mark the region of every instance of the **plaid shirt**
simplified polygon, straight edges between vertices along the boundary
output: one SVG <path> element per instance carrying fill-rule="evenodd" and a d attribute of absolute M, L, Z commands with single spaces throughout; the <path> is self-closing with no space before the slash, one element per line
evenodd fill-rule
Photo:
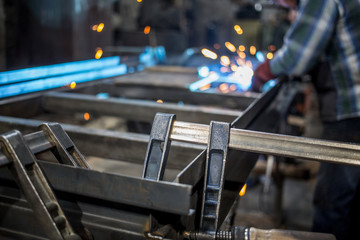
<path fill-rule="evenodd" d="M 299 76 L 305 73 L 318 62 L 319 58 L 325 54 L 329 59 L 331 70 L 332 78 L 336 91 L 334 120 L 338 120 L 360 116 L 360 0 L 302 0 L 297 19 L 291 28 L 286 34 L 283 47 L 275 54 L 274 59 L 270 61 L 270 67 L 271 71 L 274 75 L 285 74 Z"/>

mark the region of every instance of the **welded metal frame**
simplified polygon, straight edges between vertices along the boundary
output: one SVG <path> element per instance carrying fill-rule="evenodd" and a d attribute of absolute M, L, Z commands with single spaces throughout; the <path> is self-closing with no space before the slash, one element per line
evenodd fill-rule
<path fill-rule="evenodd" d="M 69 113 L 88 112 L 92 114 L 114 116 L 130 120 L 139 120 L 151 123 L 154 117 L 157 112 L 176 114 L 178 119 L 184 121 L 195 122 L 207 124 L 213 120 L 225 121 L 230 122 L 237 118 L 243 112 L 236 110 L 216 108 L 216 107 L 201 106 L 186 104 L 170 103 L 166 102 L 162 103 L 158 103 L 154 100 L 132 99 L 117 98 L 111 97 L 104 99 L 100 99 L 93 95 L 85 94 L 61 92 L 50 92 L 43 95 L 41 99 L 42 107 L 45 111 L 52 113 Z"/>
<path fill-rule="evenodd" d="M 191 193 L 195 186 L 190 186 L 182 185 L 181 189 L 185 190 L 185 192 L 179 191 L 181 184 L 175 187 L 173 183 L 156 182 L 126 177 L 126 180 L 120 181 L 121 177 L 116 175 L 97 172 L 92 170 L 67 166 L 44 162 L 39 162 L 50 182 L 55 190 L 102 200 L 105 201 L 117 202 L 128 205 L 148 209 L 152 211 L 156 210 L 177 215 L 190 216 L 194 213 L 190 206 Z M 229 139 L 225 141 L 221 149 L 227 149 L 227 142 L 229 142 L 229 148 L 231 149 L 269 154 L 269 153 L 281 156 L 298 157 L 314 160 L 321 160 L 344 164 L 360 165 L 360 147 L 356 145 L 336 143 L 319 140 L 312 140 L 294 137 L 236 129 L 230 129 Z M 172 130 L 168 133 L 170 139 L 184 141 L 201 144 L 209 144 L 206 139 L 212 139 L 208 126 L 190 123 L 178 122 L 175 121 L 172 125 Z M 122 189 L 129 185 L 136 186 L 141 182 L 141 188 L 149 186 L 146 184 L 155 184 L 152 188 L 145 190 L 153 196 L 152 202 L 143 204 L 145 199 L 149 200 L 149 195 L 145 194 L 135 194 L 128 191 L 124 194 L 119 196 L 116 190 L 97 186 L 100 182 L 113 186 L 123 181 Z M 44 132 L 38 132 L 25 136 L 33 153 L 41 152 L 55 146 L 48 143 L 49 139 Z M 189 200 L 180 209 L 163 202 L 173 198 L 172 203 L 184 203 L 184 201 L 175 201 L 174 199 L 179 200 L 180 196 L 185 197 Z M 300 153 L 305 149 L 315 154 L 308 155 Z M 327 150 L 332 149 L 335 156 L 329 157 Z M 210 143 L 207 153 L 208 157 L 212 148 Z M 138 196 L 145 197 L 144 201 L 137 199 Z M 0 162 L 4 162 L 3 158 L 7 158 L 0 155 Z M 272 146 L 276 146 L 277 151 L 273 152 Z M 319 146 L 326 149 L 319 152 Z M 258 146 L 256 139 L 260 139 L 260 143 Z M 208 235 L 202 235 L 198 234 L 206 239 Z M 288 146 L 284 142 L 291 142 Z M 154 195 L 153 191 L 160 191 Z M 83 188 L 79 189 L 78 185 L 83 186 Z M 176 189 L 172 193 L 171 188 Z M 158 199 L 156 195 L 162 196 Z M 135 188 L 135 192 L 140 191 Z M 169 194 L 164 197 L 164 193 Z M 135 239 L 136 234 L 132 235 Z M 72 184 L 77 181 L 76 185 Z"/>
<path fill-rule="evenodd" d="M 161 181 L 157 182 L 131 177 L 39 161 L 40 165 L 60 200 L 65 212 L 81 214 L 86 217 L 80 222 L 98 237 L 103 236 L 102 230 L 107 228 L 106 223 L 96 226 L 87 220 L 91 216 L 95 219 L 105 222 L 104 218 L 110 218 L 110 225 L 118 221 L 126 222 L 118 230 L 112 229 L 114 236 L 121 237 L 127 236 L 131 239 L 141 239 L 145 228 L 151 220 L 150 215 L 158 222 L 160 228 L 166 225 L 169 218 L 174 222 L 183 226 L 188 230 L 197 230 L 196 220 L 200 211 L 193 211 L 198 208 L 197 202 L 201 201 L 201 194 L 203 186 L 204 169 L 206 156 L 203 146 L 173 141 L 167 166 L 182 170 L 173 182 Z M 147 135 L 98 130 L 63 124 L 64 128 L 74 142 L 85 155 L 92 155 L 115 159 L 121 158 L 126 160 L 139 162 L 144 159 L 146 147 L 149 139 Z M 256 155 L 230 150 L 228 156 L 230 163 L 236 166 L 243 166 L 239 172 L 229 168 L 225 169 L 224 190 L 219 208 L 219 225 L 223 220 L 228 211 L 227 205 L 232 203 L 237 194 L 238 189 L 242 186 L 256 161 Z M 176 101 L 177 97 L 184 94 L 185 88 L 150 86 L 132 86 L 128 84 L 113 84 L 110 80 L 101 84 L 114 96 L 136 97 L 131 94 L 138 91 L 142 92 L 147 90 L 148 94 L 144 98 L 152 99 L 160 92 L 166 91 L 168 100 Z M 251 128 L 257 129 L 267 120 L 259 118 L 260 114 L 274 99 L 280 89 L 278 85 L 255 102 L 239 117 L 232 123 L 232 127 Z M 237 96 L 227 96 L 219 94 L 195 93 L 187 92 L 186 98 L 203 103 L 215 103 L 242 109 L 248 106 L 256 98 L 243 96 L 245 103 Z M 27 132 L 33 132 L 42 121 L 0 116 L 0 130 L 17 129 Z M 46 141 L 46 136 L 41 133 L 34 133 L 25 136 L 30 147 L 36 149 L 41 153 L 51 147 Z M 63 93 L 59 92 L 39 95 L 36 99 L 40 102 L 48 97 L 78 97 L 73 93 Z M 102 90 L 90 84 L 94 89 L 81 88 L 73 92 L 82 93 L 81 99 L 88 98 L 84 93 Z M 236 182 L 236 189 L 227 186 L 229 182 Z M 112 210 L 122 214 L 114 216 L 108 212 Z M 239 157 L 248 160 L 235 163 Z M 92 95 L 91 100 L 101 102 Z M 70 217 L 70 222 L 80 217 Z M 78 206 L 74 207 L 71 202 L 77 202 Z M 1 195 L 5 202 L 8 196 Z M 190 163 L 182 159 L 194 160 Z M 137 221 L 131 216 L 138 216 Z M 209 119 L 216 115 L 208 115 Z M 106 147 L 111 145 L 111 151 Z M 135 221 L 142 222 L 136 225 Z M 269 109 L 274 110 L 274 106 Z M 9 181 L 10 177 L 5 180 Z"/>

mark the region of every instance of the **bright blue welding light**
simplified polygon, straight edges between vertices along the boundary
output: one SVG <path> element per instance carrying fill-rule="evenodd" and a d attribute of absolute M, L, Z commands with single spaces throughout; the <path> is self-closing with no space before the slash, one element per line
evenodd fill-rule
<path fill-rule="evenodd" d="M 258 51 L 255 56 L 256 56 L 257 60 L 260 62 L 265 62 L 265 57 L 263 53 L 259 51 Z"/>
<path fill-rule="evenodd" d="M 153 47 L 153 51 L 156 59 L 159 64 L 164 64 L 166 61 L 166 51 L 164 47 L 162 46 L 158 46 L 154 48 Z"/>
<path fill-rule="evenodd" d="M 265 83 L 263 87 L 262 88 L 262 92 L 266 92 L 276 85 L 277 82 L 275 82 L 277 81 L 273 79 Z"/>
<path fill-rule="evenodd" d="M 191 48 L 187 48 L 189 49 L 186 49 L 185 54 L 189 56 L 191 56 L 195 53 L 194 49 Z"/>
<path fill-rule="evenodd" d="M 189 87 L 190 91 L 198 91 L 201 87 L 211 83 L 219 79 L 219 75 L 217 73 L 213 73 L 207 77 L 197 81 L 191 84 L 190 85 Z"/>
<path fill-rule="evenodd" d="M 100 92 L 102 93 L 99 93 L 95 96 L 99 99 L 108 99 L 110 97 L 109 93 L 108 93 Z"/>
<path fill-rule="evenodd" d="M 147 67 L 155 66 L 156 62 L 154 58 L 153 54 L 150 47 L 146 47 L 143 53 L 140 54 L 139 59 L 140 63 L 144 64 L 146 68 Z"/>
<path fill-rule="evenodd" d="M 162 46 L 155 47 L 151 47 L 147 46 L 146 48 L 145 46 L 144 52 L 140 54 L 139 59 L 140 63 L 144 64 L 146 68 L 147 67 L 150 67 L 156 65 L 157 63 L 162 64 L 164 64 L 166 61 L 166 51 L 164 47 Z"/>
<path fill-rule="evenodd" d="M 122 64 L 117 66 L 85 72 L 72 74 L 72 75 L 59 76 L 47 78 L 44 78 L 28 82 L 17 83 L 10 85 L 0 86 L 0 98 L 3 98 L 23 94 L 39 91 L 60 87 L 68 85 L 72 82 L 80 83 L 104 78 L 112 77 L 124 74 L 127 72 L 127 68 L 125 64 Z"/>
<path fill-rule="evenodd" d="M 0 85 L 8 84 L 13 83 L 41 78 L 45 78 L 58 75 L 70 74 L 80 72 L 91 71 L 97 69 L 101 69 L 118 65 L 120 64 L 120 57 L 116 56 L 114 57 L 109 57 L 96 60 L 95 59 L 82 61 L 72 62 L 39 67 L 29 68 L 17 70 L 2 72 L 0 74 Z"/>
<path fill-rule="evenodd" d="M 237 68 L 236 72 L 235 72 L 228 77 L 231 79 L 232 79 L 232 81 L 236 82 L 243 91 L 245 91 L 249 89 L 252 83 L 253 71 L 250 67 L 246 66 L 241 66 Z"/>
<path fill-rule="evenodd" d="M 210 71 L 209 68 L 210 67 L 205 66 L 201 66 L 203 67 L 198 68 L 198 73 L 199 77 L 205 78 L 205 77 L 209 76 Z"/>

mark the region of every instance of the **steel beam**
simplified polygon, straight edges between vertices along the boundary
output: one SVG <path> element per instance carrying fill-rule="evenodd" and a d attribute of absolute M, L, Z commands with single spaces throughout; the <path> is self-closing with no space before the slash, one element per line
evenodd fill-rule
<path fill-rule="evenodd" d="M 191 214 L 190 200 L 192 192 L 192 186 L 183 184 L 179 184 L 161 181 L 159 182 L 133 177 L 80 168 L 41 161 L 37 161 L 54 191 L 59 191 L 107 201 L 155 210 L 176 214 L 185 215 Z M 1 178 L 11 179 L 13 178 L 4 171 L 8 169 L 1 169 Z"/>
<path fill-rule="evenodd" d="M 240 110 L 244 110 L 260 96 L 259 94 L 249 93 L 227 94 L 212 93 L 200 92 L 191 92 L 189 89 L 183 88 L 164 86 L 154 86 L 151 84 L 145 83 L 136 85 L 136 84 L 130 82 L 128 83 L 119 83 L 115 82 L 112 86 L 112 90 L 113 96 L 131 98 L 138 99 L 140 95 L 142 99 L 147 99 L 154 100 L 161 99 L 165 102 L 176 102 L 176 103 L 180 101 L 186 104 L 223 107 L 233 109 Z"/>
<path fill-rule="evenodd" d="M 144 164 L 143 163 L 149 139 L 149 135 L 141 134 L 120 132 L 96 129 L 91 129 L 83 127 L 66 124 L 61 124 L 64 129 L 82 153 L 87 156 L 94 156 L 98 157 L 126 161 L 132 163 Z M 167 164 L 169 168 L 181 170 L 205 148 L 204 146 L 184 143 L 173 141 L 169 156 L 169 160 Z M 0 116 L 0 132 L 5 132 L 16 129 L 24 133 L 38 131 L 38 128 L 44 121 L 17 118 L 11 117 Z M 38 139 L 29 144 L 41 149 L 43 144 L 48 144 L 43 135 L 39 133 L 37 136 L 30 134 L 30 136 L 26 135 L 24 139 L 33 138 Z"/>
<path fill-rule="evenodd" d="M 317 161 L 351 165 L 360 166 L 360 147 L 359 145 L 328 141 L 291 136 L 252 131 L 232 128 L 230 132 L 229 148 L 235 150 L 246 151 L 264 154 L 294 158 L 300 158 L 308 160 L 313 160 Z M 170 140 L 181 141 L 206 145 L 208 140 L 209 130 L 209 126 L 205 125 L 175 121 L 172 129 L 170 133 Z"/>
<path fill-rule="evenodd" d="M 212 107 L 189 105 L 180 105 L 173 103 L 157 103 L 156 101 L 132 99 L 111 98 L 105 99 L 100 99 L 95 96 L 71 93 L 51 92 L 50 93 L 44 94 L 42 98 L 42 106 L 45 111 L 56 113 L 69 113 L 88 112 L 93 114 L 115 116 L 131 120 L 135 120 L 148 122 L 152 122 L 154 115 L 158 112 L 176 114 L 177 118 L 182 121 L 185 121 L 209 124 L 211 120 L 230 122 L 237 118 L 241 113 L 241 111 L 222 109 Z"/>

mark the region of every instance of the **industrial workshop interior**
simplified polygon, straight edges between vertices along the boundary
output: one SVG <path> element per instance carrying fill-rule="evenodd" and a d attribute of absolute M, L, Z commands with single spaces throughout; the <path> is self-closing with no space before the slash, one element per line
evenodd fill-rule
<path fill-rule="evenodd" d="M 359 239 L 360 215 L 360 69 L 360 0 L 118 0 L 0 0 L 0 240 L 141 240 L 330 240 Z"/>

